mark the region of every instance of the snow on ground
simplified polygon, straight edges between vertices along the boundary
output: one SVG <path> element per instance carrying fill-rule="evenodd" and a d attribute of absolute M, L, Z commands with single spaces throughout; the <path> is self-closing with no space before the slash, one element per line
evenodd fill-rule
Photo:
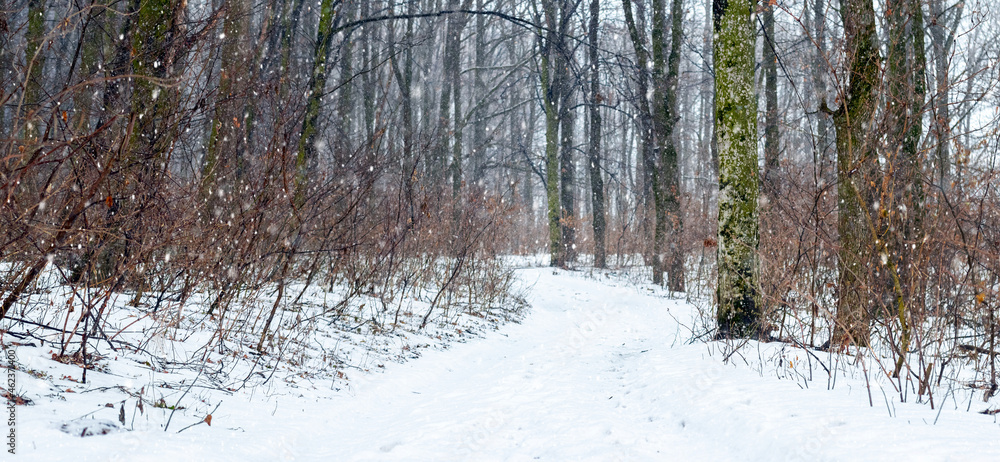
<path fill-rule="evenodd" d="M 925 404 L 901 403 L 884 384 L 872 387 L 873 405 L 863 376 L 841 376 L 830 390 L 826 376 L 809 381 L 779 378 L 766 358 L 790 361 L 787 370 L 808 369 L 822 375 L 817 358 L 779 344 L 748 344 L 724 362 L 726 344 L 689 342 L 696 309 L 653 288 L 620 282 L 605 276 L 530 267 L 519 272 L 528 289 L 531 309 L 523 321 L 446 348 L 425 348 L 419 358 L 403 363 L 386 363 L 383 373 L 353 374 L 347 388 L 316 381 L 272 381 L 266 386 L 224 393 L 208 388 L 191 392 L 187 409 L 178 411 L 168 433 L 160 428 L 169 409 L 146 409 L 134 431 L 123 430 L 117 423 L 122 398 L 110 403 L 108 387 L 123 385 L 129 390 L 144 386 L 133 378 L 150 370 L 130 371 L 108 358 L 113 376 L 91 371 L 89 384 L 69 387 L 73 394 L 53 388 L 67 385 L 54 375 L 79 376 L 78 368 L 48 360 L 42 348 L 18 347 L 19 356 L 41 379 L 18 371 L 19 387 L 35 404 L 18 407 L 18 455 L 33 460 L 86 460 L 173 461 L 178 460 L 495 461 L 836 460 L 1000 460 L 1000 427 L 994 417 L 965 411 L 965 402 L 942 400 L 936 410 Z M 211 425 L 198 425 L 179 433 L 174 432 L 200 419 L 217 405 Z M 82 437 L 73 433 L 108 428 L 108 434 Z M 166 383 L 162 373 L 149 383 Z M 132 420 L 135 405 L 126 408 Z"/>

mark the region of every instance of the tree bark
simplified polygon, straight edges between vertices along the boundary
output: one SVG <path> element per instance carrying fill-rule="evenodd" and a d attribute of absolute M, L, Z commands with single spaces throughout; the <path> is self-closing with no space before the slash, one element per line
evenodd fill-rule
<path fill-rule="evenodd" d="M 412 50 L 413 28 L 413 19 L 407 19 L 405 35 L 403 39 L 405 49 L 402 53 L 402 64 L 400 64 L 397 53 L 397 44 L 394 25 L 389 25 L 388 32 L 389 52 L 391 59 L 391 64 L 400 93 L 402 124 L 402 176 L 405 194 L 410 207 L 410 219 L 411 223 L 416 220 L 415 213 L 413 209 L 416 178 L 416 172 L 418 159 L 415 158 L 413 149 L 414 137 L 412 100 L 413 64 Z M 415 7 L 412 1 L 408 7 L 407 13 L 411 15 L 415 12 Z M 393 13 L 392 7 L 389 14 Z"/>
<path fill-rule="evenodd" d="M 25 117 L 24 138 L 30 142 L 36 140 L 40 134 L 41 118 L 29 116 L 38 112 L 42 103 L 43 89 L 43 72 L 45 64 L 45 51 L 42 46 L 45 35 L 45 19 L 46 9 L 45 0 L 29 0 L 28 7 L 27 29 L 25 33 L 25 62 L 29 69 L 26 84 L 22 106 L 22 113 Z"/>
<path fill-rule="evenodd" d="M 887 70 L 888 92 L 887 103 L 888 143 L 886 174 L 892 189 L 888 194 L 891 199 L 887 212 L 888 218 L 878 229 L 885 233 L 880 240 L 885 243 L 885 257 L 894 261 L 886 267 L 888 283 L 883 290 L 885 303 L 896 308 L 900 331 L 900 352 L 894 375 L 898 376 L 910 339 L 909 316 L 920 304 L 920 270 L 916 266 L 914 256 L 918 245 L 922 247 L 922 205 L 924 197 L 921 173 L 922 169 L 918 144 L 922 133 L 922 118 L 925 93 L 925 67 L 922 8 L 918 0 L 893 0 L 888 3 L 889 14 Z"/>
<path fill-rule="evenodd" d="M 362 26 L 361 41 L 363 69 L 362 79 L 364 126 L 364 138 L 365 146 L 371 146 L 375 136 L 375 111 L 377 86 L 379 75 L 377 68 L 379 60 L 379 53 L 373 44 L 380 41 L 378 23 L 367 23 Z M 373 1 L 361 2 L 361 18 L 371 17 L 371 8 Z"/>
<path fill-rule="evenodd" d="M 672 116 L 672 109 L 666 98 L 667 81 L 666 76 L 666 58 L 664 50 L 665 41 L 666 17 L 664 0 L 652 0 L 652 20 L 651 43 L 653 65 L 652 72 L 653 90 L 652 117 L 656 147 L 656 157 L 654 163 L 654 175 L 652 175 L 654 199 L 654 217 L 653 254 L 654 258 L 653 273 L 653 284 L 663 285 L 666 262 L 670 256 L 665 255 L 664 243 L 666 239 L 668 217 L 667 206 L 671 193 L 669 189 L 670 179 L 666 178 L 668 169 L 667 162 L 667 149 L 673 147 L 672 139 L 667 135 L 668 125 Z"/>
<path fill-rule="evenodd" d="M 714 59 L 716 98 L 716 134 L 719 150 L 719 205 L 717 311 L 719 335 L 725 337 L 758 335 L 760 331 L 760 306 L 757 251 L 759 242 L 759 229 L 757 205 L 759 186 L 757 167 L 756 100 L 754 90 L 755 27 L 751 21 L 755 2 L 751 0 L 714 0 L 713 21 L 715 34 Z"/>
<path fill-rule="evenodd" d="M 449 15 L 446 21 L 445 45 L 443 61 L 438 123 L 438 133 L 439 139 L 432 162 L 430 173 L 436 183 L 444 180 L 443 175 L 445 171 L 449 171 L 447 159 L 449 152 L 450 142 L 453 134 L 451 108 L 453 102 L 452 87 L 454 83 L 453 74 L 453 68 L 457 66 L 459 40 L 453 38 L 459 35 L 458 26 L 459 18 L 455 15 Z M 449 0 L 449 9 L 456 9 L 459 5 L 459 0 Z M 456 120 L 459 114 L 455 114 Z"/>
<path fill-rule="evenodd" d="M 950 82 L 949 71 L 951 55 L 957 31 L 957 25 L 961 19 L 965 3 L 960 1 L 954 8 L 954 16 L 949 26 L 942 0 L 930 0 L 930 28 L 932 45 L 935 61 L 935 95 L 933 99 L 933 111 L 934 115 L 931 129 L 935 137 L 934 155 L 939 185 L 946 190 L 950 189 L 952 181 L 951 174 L 951 164 L 949 144 L 951 139 L 950 90 Z"/>
<path fill-rule="evenodd" d="M 762 65 L 765 82 L 764 93 L 765 97 L 764 150 L 764 191 L 772 200 L 779 194 L 777 177 L 779 164 L 779 145 L 778 110 L 777 103 L 778 99 L 777 90 L 777 56 L 775 48 L 775 35 L 774 6 L 768 3 L 763 6 L 763 26 L 765 42 L 763 46 L 763 61 Z"/>
<path fill-rule="evenodd" d="M 246 2 L 242 0 L 226 0 L 224 7 L 226 12 L 218 90 L 207 150 L 202 166 L 202 195 L 206 202 L 209 216 L 220 216 L 223 212 L 218 201 L 218 195 L 214 193 L 214 189 L 229 187 L 229 194 L 233 194 L 243 160 L 241 155 L 247 122 L 244 111 L 249 70 L 246 65 L 250 58 L 250 46 L 248 38 L 250 13 Z"/>
<path fill-rule="evenodd" d="M 452 186 L 452 196 L 457 206 L 461 196 L 463 181 L 463 149 L 465 117 L 462 107 L 461 56 L 462 48 L 461 39 L 466 23 L 464 15 L 455 15 L 457 24 L 454 34 L 447 39 L 454 42 L 453 47 L 452 65 L 449 77 L 452 81 L 452 94 L 454 107 L 453 128 L 452 161 L 450 167 Z M 464 7 L 468 7 L 471 2 L 467 1 Z"/>
<path fill-rule="evenodd" d="M 576 261 L 576 212 L 575 182 L 576 170 L 574 155 L 575 115 L 572 108 L 576 91 L 575 79 L 570 70 L 574 58 L 566 39 L 568 35 L 577 2 L 562 0 L 560 4 L 556 52 L 557 56 L 555 68 L 559 106 L 558 110 L 560 127 L 560 216 L 562 256 L 562 264 L 565 266 Z"/>
<path fill-rule="evenodd" d="M 110 6 L 105 2 L 101 2 L 89 11 L 81 32 L 81 49 L 79 65 L 80 81 L 88 90 L 94 87 L 88 84 L 100 71 L 99 61 L 102 48 L 108 43 L 110 25 L 106 9 Z M 80 133 L 90 133 L 93 108 L 94 91 L 79 91 L 74 97 L 74 109 L 77 127 Z"/>
<path fill-rule="evenodd" d="M 549 234 L 550 266 L 563 266 L 565 262 L 562 246 L 562 230 L 560 224 L 559 167 L 558 145 L 560 85 L 558 81 L 559 51 L 556 41 L 558 40 L 556 8 L 555 0 L 543 0 L 544 20 L 547 27 L 540 51 L 540 74 L 546 123 L 545 148 L 546 181 L 547 210 Z"/>
<path fill-rule="evenodd" d="M 839 204 L 838 231 L 840 237 L 839 262 L 839 289 L 836 332 L 832 343 L 843 345 L 852 342 L 858 345 L 867 345 L 870 319 L 868 308 L 873 302 L 869 274 L 871 267 L 879 264 L 875 259 L 872 223 L 868 213 L 874 201 L 871 183 L 878 180 L 878 169 L 874 145 L 867 132 L 872 125 L 877 103 L 876 89 L 880 81 L 880 56 L 875 25 L 875 15 L 872 0 L 846 0 L 841 12 L 845 30 L 846 66 L 848 70 L 848 86 L 845 91 L 844 102 L 833 115 L 836 130 Z"/>
<path fill-rule="evenodd" d="M 333 7 L 333 0 L 322 0 L 320 7 L 320 15 L 315 44 L 313 50 L 313 61 L 310 75 L 309 90 L 296 161 L 296 184 L 294 201 L 297 207 L 304 205 L 308 191 L 309 173 L 314 168 L 317 161 L 318 151 L 316 147 L 316 139 L 319 132 L 319 118 L 322 99 L 325 90 L 327 78 L 327 64 L 330 46 L 333 36 L 332 31 L 339 17 Z"/>
<path fill-rule="evenodd" d="M 654 119 L 649 100 L 648 73 L 650 56 L 646 46 L 644 31 L 638 28 L 632 11 L 632 0 L 622 0 L 624 14 L 628 31 L 636 54 L 637 76 L 637 99 L 636 104 L 639 114 L 639 123 L 637 129 L 640 134 L 640 153 L 642 165 L 642 174 L 638 177 L 642 180 L 641 201 L 647 212 L 652 204 L 653 211 L 645 215 L 652 216 L 654 224 L 653 240 L 654 246 L 651 262 L 654 283 L 662 285 L 663 269 L 655 237 L 657 222 L 661 222 L 659 205 L 662 201 L 663 194 L 657 157 L 655 152 Z M 648 219 L 644 219 L 643 224 L 648 226 Z"/>
<path fill-rule="evenodd" d="M 353 135 L 353 86 L 351 81 L 354 76 L 353 59 L 354 40 L 349 37 L 340 44 L 340 52 L 337 115 L 336 122 L 338 134 L 334 149 L 334 160 L 338 167 L 345 168 L 350 161 L 354 149 L 351 143 Z M 342 7 L 341 13 L 347 22 L 354 19 L 355 3 L 349 2 Z"/>
<path fill-rule="evenodd" d="M 558 79 L 560 83 L 562 99 L 560 121 L 560 197 L 562 264 L 566 265 L 575 262 L 577 254 L 576 249 L 576 219 L 575 178 L 576 171 L 573 153 L 574 148 L 575 114 L 569 109 L 572 103 L 573 91 L 568 84 L 569 77 L 568 72 L 563 71 L 563 75 Z M 565 69 L 569 66 L 563 61 L 561 68 Z"/>
<path fill-rule="evenodd" d="M 478 185 L 482 182 L 486 174 L 487 137 L 486 132 L 486 112 L 481 104 L 472 103 L 475 108 L 472 115 L 473 123 L 473 138 L 471 150 L 472 158 L 472 183 Z M 486 40 L 488 33 L 485 15 L 476 15 L 474 88 L 473 101 L 480 101 L 487 97 L 486 85 L 484 80 L 485 70 L 489 59 Z M 485 9 L 484 0 L 477 0 L 476 8 L 481 11 Z"/>
<path fill-rule="evenodd" d="M 604 188 L 601 166 L 601 118 L 600 105 L 601 101 L 599 63 L 598 59 L 600 0 L 591 0 L 590 7 L 589 39 L 590 87 L 590 97 L 589 106 L 590 118 L 588 158 L 592 209 L 592 225 L 594 237 L 594 266 L 598 268 L 607 268 L 605 236 L 606 226 Z"/>
<path fill-rule="evenodd" d="M 680 119 L 677 92 L 679 80 L 680 50 L 682 36 L 683 0 L 673 0 L 671 11 L 672 20 L 670 49 L 667 64 L 667 72 L 665 80 L 665 108 L 666 114 L 662 136 L 665 142 L 661 151 L 661 165 L 663 169 L 664 189 L 666 194 L 664 210 L 666 214 L 665 219 L 669 228 L 668 241 L 669 268 L 668 273 L 668 287 L 671 291 L 683 292 L 685 288 L 684 262 L 686 253 L 683 244 L 683 219 L 681 207 L 680 161 L 677 137 L 674 133 L 676 125 Z"/>
<path fill-rule="evenodd" d="M 825 0 L 815 0 L 812 19 L 813 25 L 813 33 L 815 38 L 816 46 L 812 64 L 812 82 L 815 93 L 820 100 L 826 99 L 826 89 L 825 76 L 827 67 Z M 820 169 L 830 157 L 829 153 L 831 145 L 829 140 L 830 122 L 829 114 L 819 111 L 817 115 L 817 128 L 816 141 L 817 145 L 814 163 Z M 820 175 L 824 174 L 820 170 Z"/>

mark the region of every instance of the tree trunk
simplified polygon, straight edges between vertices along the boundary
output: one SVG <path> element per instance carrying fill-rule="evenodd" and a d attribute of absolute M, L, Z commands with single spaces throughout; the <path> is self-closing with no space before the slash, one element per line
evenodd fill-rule
<path fill-rule="evenodd" d="M 815 0 L 813 15 L 813 32 L 816 42 L 816 46 L 812 64 L 812 81 L 815 93 L 820 100 L 826 99 L 826 84 L 824 78 L 826 74 L 827 63 L 825 34 L 826 30 L 825 0 Z M 829 138 L 830 119 L 828 114 L 821 111 L 817 113 L 816 156 L 813 161 L 817 168 L 821 168 L 827 161 L 831 145 Z M 820 175 L 824 174 L 820 171 Z"/>
<path fill-rule="evenodd" d="M 719 150 L 719 203 L 717 315 L 720 336 L 747 336 L 760 334 L 760 307 L 757 252 L 759 240 L 757 201 L 758 194 L 756 108 L 754 90 L 755 27 L 751 21 L 755 2 L 751 0 L 714 1 L 713 17 L 715 34 L 714 59 L 716 98 L 716 134 Z"/>
<path fill-rule="evenodd" d="M 843 345 L 852 342 L 858 345 L 867 345 L 870 319 L 868 308 L 874 302 L 871 298 L 869 271 L 877 263 L 874 258 L 874 233 L 868 211 L 873 202 L 871 182 L 878 180 L 877 157 L 866 127 L 871 127 L 877 103 L 876 89 L 880 81 L 880 55 L 877 40 L 874 8 L 871 0 L 846 0 L 841 13 L 845 29 L 846 65 L 848 69 L 849 80 L 844 103 L 834 114 L 837 144 L 839 218 L 838 229 L 841 245 L 839 251 L 839 291 L 836 332 L 832 343 Z"/>
<path fill-rule="evenodd" d="M 561 217 L 560 221 L 562 240 L 561 244 L 562 248 L 563 265 L 568 265 L 576 261 L 576 212 L 575 189 L 574 181 L 576 172 L 573 153 L 574 147 L 575 115 L 570 108 L 574 91 L 568 85 L 569 77 L 568 72 L 564 72 L 558 79 L 560 83 L 562 99 L 560 121 L 560 197 Z M 560 69 L 567 69 L 568 66 L 563 59 Z"/>
<path fill-rule="evenodd" d="M 768 3 L 764 5 L 763 18 L 764 31 L 763 60 L 762 66 L 765 80 L 765 115 L 764 132 L 765 138 L 764 155 L 765 159 L 764 168 L 764 193 L 773 199 L 778 195 L 777 171 L 779 166 L 779 138 L 777 97 L 777 54 L 775 49 L 774 6 Z"/>
<path fill-rule="evenodd" d="M 294 77 L 292 70 L 292 50 L 295 45 L 295 37 L 298 31 L 302 8 L 304 4 L 304 0 L 288 0 L 288 8 L 283 15 L 283 22 L 281 38 L 281 60 L 279 90 L 279 97 L 283 100 L 287 97 L 288 91 Z"/>
<path fill-rule="evenodd" d="M 600 0 L 591 0 L 590 7 L 589 38 L 590 94 L 589 109 L 590 113 L 589 144 L 588 154 L 591 198 L 593 212 L 592 225 L 594 237 L 594 267 L 599 268 L 607 268 L 606 256 L 605 233 L 606 229 L 604 189 L 601 167 L 601 120 L 600 105 L 601 101 L 598 53 L 598 40 L 600 5 Z"/>
<path fill-rule="evenodd" d="M 932 45 L 935 61 L 935 78 L 936 88 L 933 103 L 933 109 L 934 117 L 931 129 L 935 137 L 935 148 L 934 155 L 939 185 L 947 191 L 951 186 L 951 164 L 949 146 L 951 136 L 950 89 L 949 65 L 959 22 L 966 2 L 960 2 L 953 8 L 948 9 L 954 11 L 952 22 L 949 26 L 942 0 L 930 0 L 930 28 Z"/>
<path fill-rule="evenodd" d="M 453 127 L 452 161 L 450 167 L 452 186 L 452 196 L 455 201 L 457 219 L 457 207 L 461 198 L 463 171 L 463 140 L 465 120 L 462 107 L 461 56 L 462 47 L 461 38 L 465 24 L 464 18 L 460 15 L 453 15 L 458 22 L 455 32 L 448 40 L 454 41 L 451 72 L 446 78 L 452 79 L 452 92 L 454 108 Z"/>
<path fill-rule="evenodd" d="M 445 46 L 443 59 L 438 124 L 438 135 L 439 139 L 432 162 L 430 173 L 436 183 L 444 180 L 443 175 L 448 164 L 446 160 L 449 152 L 450 141 L 452 137 L 452 123 L 451 106 L 453 102 L 452 91 L 452 86 L 454 82 L 452 69 L 457 65 L 459 40 L 452 38 L 458 36 L 458 24 L 459 18 L 455 15 L 449 15 L 446 21 Z M 459 5 L 459 0 L 450 0 L 448 5 L 449 9 L 456 9 Z"/>
<path fill-rule="evenodd" d="M 573 1 L 561 0 L 556 47 L 557 58 L 555 67 L 557 90 L 559 106 L 558 110 L 560 127 L 560 213 L 562 260 L 564 266 L 576 261 L 576 220 L 575 179 L 576 171 L 574 157 L 575 114 L 571 108 L 575 94 L 575 80 L 570 70 L 574 56 L 566 39 L 569 35 L 569 30 L 576 5 Z"/>
<path fill-rule="evenodd" d="M 375 110 L 379 77 L 380 54 L 373 44 L 381 41 L 378 23 L 369 23 L 362 26 L 362 61 L 364 65 L 364 72 L 362 76 L 363 90 L 364 126 L 365 130 L 364 135 L 365 146 L 371 146 L 374 140 L 376 128 L 375 123 Z M 363 19 L 371 16 L 371 7 L 372 1 L 362 2 L 361 13 Z"/>
<path fill-rule="evenodd" d="M 406 32 L 403 40 L 405 49 L 402 53 L 403 64 L 401 66 L 397 54 L 397 45 L 394 25 L 388 26 L 388 38 L 389 52 L 392 67 L 400 93 L 402 124 L 402 176 L 405 194 L 410 207 L 410 219 L 411 223 L 416 220 L 413 209 L 414 201 L 414 190 L 416 179 L 417 160 L 414 156 L 413 144 L 414 140 L 412 97 L 413 65 L 412 51 L 413 25 L 413 18 L 406 19 Z M 411 15 L 415 12 L 415 7 L 412 1 L 408 7 L 407 13 Z M 390 7 L 390 14 L 395 13 Z"/>
<path fill-rule="evenodd" d="M 637 59 L 637 100 L 636 104 L 639 114 L 639 123 L 637 129 L 640 133 L 640 148 L 642 163 L 642 173 L 639 177 L 642 181 L 642 204 L 647 211 L 652 204 L 653 212 L 645 214 L 653 217 L 654 225 L 653 240 L 654 244 L 652 260 L 648 263 L 652 266 L 654 284 L 662 284 L 663 276 L 663 269 L 660 256 L 660 249 L 656 245 L 656 223 L 663 223 L 658 218 L 660 210 L 658 204 L 662 203 L 662 185 L 654 147 L 655 143 L 653 115 L 650 108 L 647 69 L 649 69 L 649 53 L 646 48 L 646 43 L 643 31 L 638 28 L 632 12 L 632 0 L 622 0 L 626 23 Z M 642 222 L 648 227 L 648 218 Z"/>
<path fill-rule="evenodd" d="M 81 31 L 81 51 L 79 65 L 80 80 L 88 91 L 79 91 L 74 97 L 74 109 L 77 127 L 80 133 L 90 133 L 91 127 L 91 118 L 93 109 L 94 87 L 91 83 L 100 71 L 99 61 L 102 49 L 107 43 L 108 34 L 110 23 L 106 14 L 107 3 L 102 1 L 99 7 L 91 9 Z"/>
<path fill-rule="evenodd" d="M 296 161 L 296 184 L 294 201 L 298 208 L 305 204 L 308 188 L 309 172 L 314 168 L 317 161 L 318 152 L 316 146 L 316 139 L 319 132 L 319 118 L 322 99 L 326 86 L 327 74 L 326 66 L 328 59 L 329 50 L 333 36 L 332 32 L 339 17 L 333 7 L 333 0 L 322 0 L 320 7 L 320 15 L 315 44 L 314 43 L 312 69 L 310 74 L 309 89 Z"/>
<path fill-rule="evenodd" d="M 669 256 L 665 255 L 664 243 L 666 238 L 667 223 L 670 219 L 667 210 L 667 204 L 670 200 L 669 179 L 665 178 L 669 167 L 665 163 L 667 159 L 667 149 L 673 147 L 672 140 L 667 133 L 667 127 L 672 116 L 672 109 L 666 100 L 666 57 L 664 52 L 666 21 L 664 0 L 652 0 L 652 20 L 651 43 L 653 64 L 652 73 L 653 88 L 652 117 L 656 147 L 656 157 L 654 161 L 653 189 L 654 195 L 654 217 L 653 254 L 654 258 L 653 273 L 653 283 L 659 285 L 663 284 L 665 265 Z"/>
<path fill-rule="evenodd" d="M 878 228 L 887 231 L 880 240 L 886 243 L 884 252 L 894 263 L 887 266 L 889 284 L 884 289 L 886 302 L 897 309 L 901 343 L 894 376 L 898 376 L 909 344 L 910 334 L 908 317 L 920 303 L 920 269 L 915 267 L 914 257 L 918 245 L 922 246 L 922 217 L 923 189 L 919 148 L 918 144 L 922 133 L 922 109 L 925 93 L 925 68 L 922 9 L 918 0 L 891 0 L 888 5 L 889 10 L 887 83 L 889 92 L 887 100 L 888 145 L 886 173 L 892 190 L 888 192 L 891 199 L 888 209 L 888 221 Z"/>
<path fill-rule="evenodd" d="M 229 194 L 234 193 L 236 177 L 241 170 L 240 164 L 243 160 L 241 155 L 247 119 L 244 112 L 246 95 L 245 91 L 249 82 L 246 76 L 250 70 L 246 65 L 250 57 L 250 46 L 248 38 L 250 16 L 247 3 L 241 0 L 227 0 L 224 6 L 226 13 L 217 99 L 208 143 L 208 147 L 202 166 L 202 195 L 208 208 L 209 216 L 220 216 L 223 212 L 218 201 L 218 194 L 214 193 L 215 189 L 229 187 Z"/>
<path fill-rule="evenodd" d="M 353 135 L 353 86 L 351 81 L 354 77 L 353 64 L 353 54 L 354 42 L 350 37 L 340 44 L 340 57 L 337 114 L 336 122 L 338 135 L 334 145 L 334 160 L 338 167 L 345 168 L 350 161 L 354 149 L 351 143 Z M 354 20 L 354 2 L 348 2 L 342 7 L 341 12 L 346 21 Z"/>
<path fill-rule="evenodd" d="M 671 11 L 672 20 L 670 50 L 668 58 L 665 85 L 665 122 L 662 135 L 665 142 L 661 151 L 665 196 L 665 219 L 669 228 L 668 241 L 669 258 L 668 287 L 671 291 L 680 292 L 685 291 L 685 280 L 684 267 L 685 253 L 683 243 L 683 217 L 681 211 L 681 201 L 680 166 L 678 140 L 674 133 L 676 124 L 680 119 L 677 92 L 679 78 L 680 50 L 682 36 L 683 0 L 673 0 Z"/>
<path fill-rule="evenodd" d="M 560 98 L 557 78 L 559 74 L 556 70 L 558 63 L 557 26 L 555 0 L 543 0 L 545 21 L 547 28 L 540 51 L 540 73 L 546 124 L 545 161 L 546 167 L 546 188 L 549 235 L 550 266 L 563 266 L 562 237 L 560 223 L 558 137 L 559 122 L 558 103 Z"/>
<path fill-rule="evenodd" d="M 476 103 L 487 97 L 486 85 L 484 79 L 485 69 L 488 64 L 488 54 L 486 40 L 489 32 L 486 26 L 486 15 L 476 15 L 474 89 L 473 104 L 475 108 L 472 115 L 473 121 L 473 140 L 471 149 L 472 157 L 472 183 L 478 186 L 484 180 L 486 164 L 487 143 L 485 111 L 482 104 Z M 477 0 L 476 9 L 481 11 L 485 9 L 483 0 Z"/>
<path fill-rule="evenodd" d="M 169 0 L 149 0 L 141 3 L 136 20 L 136 32 L 133 38 L 133 54 L 132 67 L 134 74 L 146 77 L 133 80 L 132 108 L 134 113 L 139 114 L 137 125 L 138 133 L 133 139 L 133 146 L 140 156 L 146 156 L 150 159 L 158 157 L 171 140 L 167 129 L 173 110 L 175 88 L 164 86 L 162 82 L 168 77 L 173 61 L 169 47 L 173 40 L 175 32 L 174 23 L 175 14 L 180 14 L 178 5 Z"/>
<path fill-rule="evenodd" d="M 27 29 L 25 33 L 25 64 L 29 68 L 22 106 L 22 113 L 25 117 L 24 138 L 30 142 L 39 138 L 41 119 L 30 114 L 37 114 L 42 103 L 43 87 L 42 77 L 45 64 L 45 50 L 42 46 L 45 38 L 45 17 L 46 13 L 45 0 L 29 0 L 28 7 Z"/>
<path fill-rule="evenodd" d="M 701 147 L 700 172 L 703 179 L 700 183 L 701 185 L 702 209 L 703 217 L 707 220 L 710 214 L 710 204 L 714 191 L 718 170 L 718 156 L 716 139 L 714 135 L 715 105 L 714 82 L 707 82 L 702 85 L 701 106 L 702 113 L 700 122 L 702 143 Z M 711 21 L 706 21 L 702 39 L 702 53 L 703 65 L 707 68 L 712 67 L 713 25 Z M 713 16 L 713 1 L 704 1 L 706 18 Z"/>
<path fill-rule="evenodd" d="M 524 169 L 524 183 L 523 198 L 526 212 L 529 216 L 529 222 L 532 232 L 537 224 L 537 218 L 534 206 L 534 176 L 532 170 L 532 166 L 526 165 Z M 515 137 L 519 144 L 519 149 L 526 150 L 530 150 L 532 145 L 537 117 L 537 105 L 530 105 L 526 128 L 523 135 L 520 132 L 519 127 Z M 530 162 L 530 158 L 524 154 L 525 163 Z M 515 126 L 520 127 L 520 125 Z"/>
<path fill-rule="evenodd" d="M 0 11 L 0 94 L 3 99 L 8 88 L 8 83 L 14 79 L 14 68 L 13 64 L 14 58 L 13 47 L 11 43 L 14 39 L 14 35 L 10 29 L 10 22 L 13 12 L 5 11 Z M 6 107 L 0 109 L 0 139 L 5 139 L 13 136 L 9 133 L 11 123 L 7 116 L 8 112 Z"/>

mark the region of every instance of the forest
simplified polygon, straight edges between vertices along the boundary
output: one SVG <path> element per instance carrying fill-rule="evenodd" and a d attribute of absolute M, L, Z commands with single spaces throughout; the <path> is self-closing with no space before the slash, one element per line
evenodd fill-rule
<path fill-rule="evenodd" d="M 469 315 L 502 323 L 521 320 L 530 309 L 516 274 L 526 257 L 556 271 L 626 277 L 699 307 L 702 317 L 690 336 L 701 342 L 775 342 L 848 359 L 872 350 L 882 375 L 919 399 L 960 376 L 988 402 L 998 389 L 1000 274 L 1000 7 L 991 0 L 139 0 L 4 0 L 0 8 L 0 326 L 5 342 L 41 341 L 58 361 L 92 371 L 111 350 L 137 350 L 185 325 L 202 350 L 184 363 L 204 368 L 209 351 L 291 362 L 324 322 L 346 332 L 416 332 Z"/>

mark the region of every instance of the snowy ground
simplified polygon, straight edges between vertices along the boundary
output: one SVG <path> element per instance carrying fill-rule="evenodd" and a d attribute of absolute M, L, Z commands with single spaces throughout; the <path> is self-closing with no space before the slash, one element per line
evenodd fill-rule
<path fill-rule="evenodd" d="M 169 409 L 144 409 L 144 425 L 134 425 L 135 404 L 127 406 L 132 432 L 117 429 L 122 392 L 109 398 L 119 384 L 132 391 L 143 383 L 120 383 L 120 377 L 144 373 L 117 369 L 110 357 L 110 374 L 91 373 L 88 385 L 69 386 L 58 377 L 78 375 L 78 369 L 46 359 L 44 348 L 16 347 L 20 361 L 43 378 L 17 372 L 19 387 L 35 404 L 18 407 L 18 456 L 33 460 L 213 460 L 392 460 L 396 461 L 535 460 L 651 461 L 672 460 L 1000 460 L 1000 426 L 994 416 L 978 414 L 985 404 L 938 397 L 937 410 L 926 404 L 902 403 L 885 382 L 850 373 L 841 374 L 833 386 L 817 362 L 830 359 L 818 351 L 815 358 L 778 344 L 748 344 L 724 361 L 729 349 L 722 343 L 688 343 L 697 310 L 654 289 L 574 272 L 535 268 L 520 270 L 532 307 L 523 321 L 446 348 L 425 348 L 419 358 L 403 363 L 386 363 L 382 373 L 353 374 L 347 388 L 311 381 L 276 381 L 267 386 L 227 393 L 206 389 L 191 392 L 197 401 L 177 413 L 168 433 L 160 428 Z M 108 422 L 111 433 L 83 438 L 69 434 L 99 428 L 95 422 Z M 212 423 L 176 432 L 214 410 Z M 797 380 L 812 373 L 813 381 Z"/>

